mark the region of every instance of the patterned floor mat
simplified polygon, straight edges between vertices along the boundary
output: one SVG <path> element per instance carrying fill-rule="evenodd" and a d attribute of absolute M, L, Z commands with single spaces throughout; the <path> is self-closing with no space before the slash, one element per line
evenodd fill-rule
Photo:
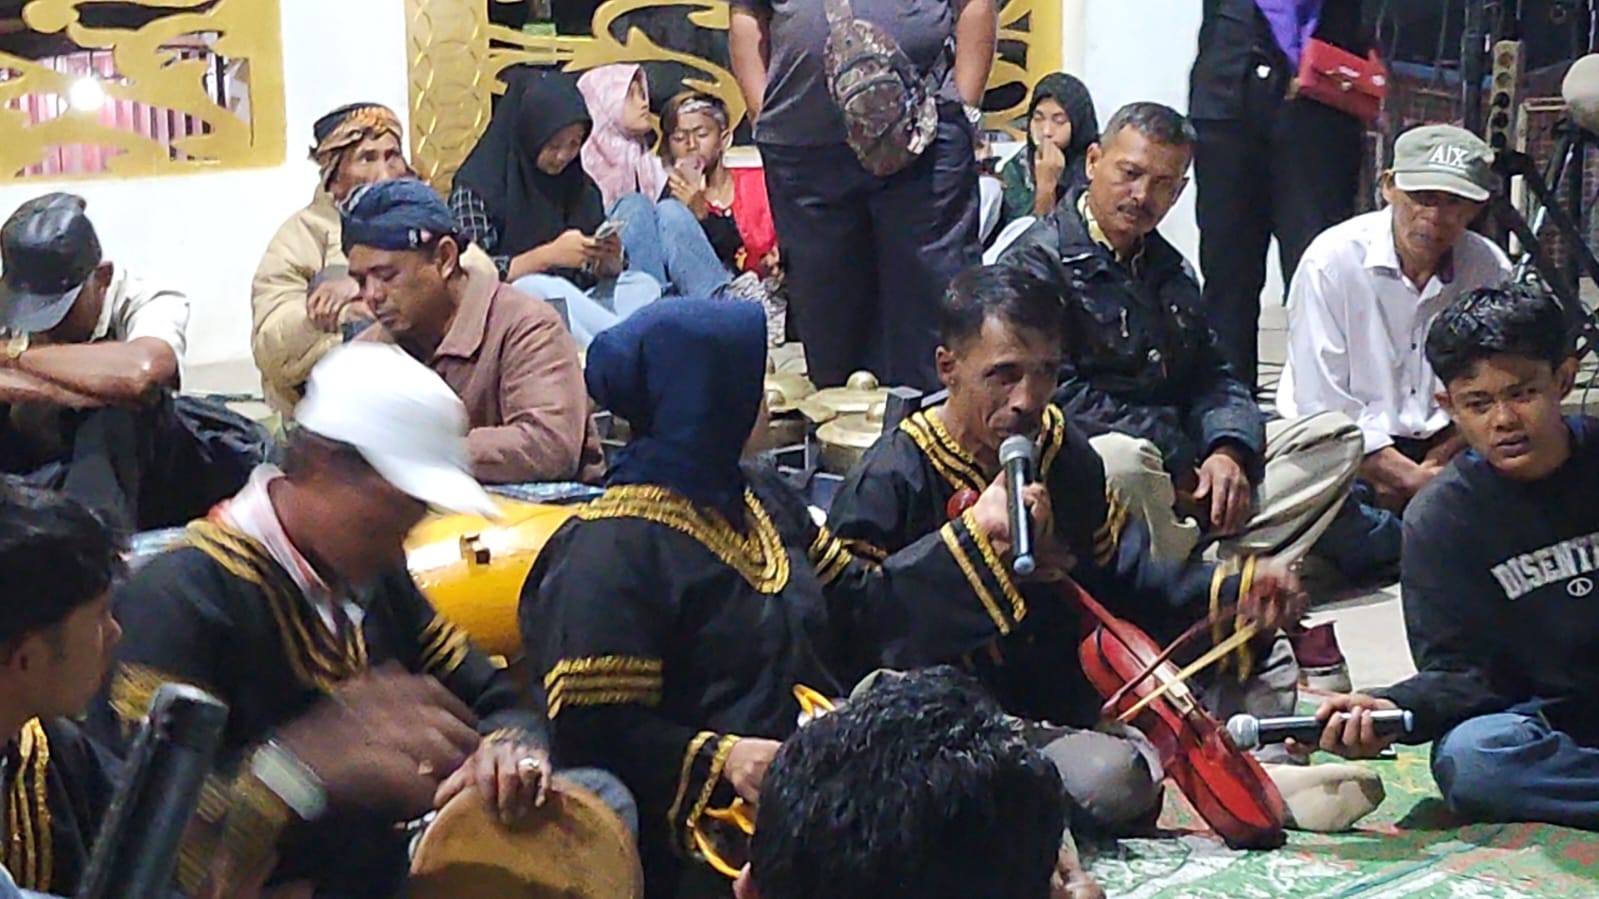
<path fill-rule="evenodd" d="M 1382 774 L 1388 798 L 1352 833 L 1333 835 L 1291 833 L 1286 848 L 1271 852 L 1234 852 L 1206 833 L 1192 809 L 1171 789 L 1161 824 L 1174 838 L 1126 840 L 1093 858 L 1090 867 L 1112 898 L 1121 899 L 1399 899 L 1532 899 L 1594 899 L 1599 896 L 1599 834 L 1543 825 L 1461 825 L 1445 808 L 1430 776 L 1426 747 L 1401 747 L 1397 760 L 1369 762 Z"/>

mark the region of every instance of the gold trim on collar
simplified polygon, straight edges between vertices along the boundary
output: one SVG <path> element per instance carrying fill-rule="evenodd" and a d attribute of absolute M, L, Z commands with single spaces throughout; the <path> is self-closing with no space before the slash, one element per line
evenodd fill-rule
<path fill-rule="evenodd" d="M 720 513 L 699 507 L 669 489 L 653 485 L 625 485 L 610 488 L 598 499 L 578 508 L 577 516 L 584 521 L 612 518 L 638 518 L 668 527 L 692 538 L 737 572 L 757 591 L 769 595 L 779 593 L 787 586 L 790 574 L 788 555 L 777 529 L 753 492 L 745 490 L 745 533 L 740 533 Z"/>
<path fill-rule="evenodd" d="M 0 857 L 20 888 L 38 892 L 49 892 L 53 878 L 53 843 L 52 816 L 47 799 L 47 779 L 50 760 L 49 742 L 39 720 L 35 717 L 24 725 L 17 741 L 17 770 L 9 773 L 11 781 L 6 792 L 6 840 L 0 846 Z"/>
<path fill-rule="evenodd" d="M 285 655 L 294 673 L 303 684 L 330 693 L 341 683 L 365 671 L 369 665 L 363 628 L 351 624 L 342 640 L 331 633 L 288 576 L 260 543 L 240 532 L 207 520 L 197 520 L 188 526 L 187 540 L 233 575 L 261 589 L 281 638 Z"/>
<path fill-rule="evenodd" d="M 957 491 L 967 487 L 981 494 L 994 476 L 983 469 L 972 454 L 955 439 L 939 417 L 930 410 L 919 410 L 901 421 L 900 427 L 924 453 L 938 473 Z M 1066 441 L 1065 415 L 1057 406 L 1052 404 L 1045 407 L 1037 440 L 1039 464 L 1038 480 L 1046 480 Z"/>

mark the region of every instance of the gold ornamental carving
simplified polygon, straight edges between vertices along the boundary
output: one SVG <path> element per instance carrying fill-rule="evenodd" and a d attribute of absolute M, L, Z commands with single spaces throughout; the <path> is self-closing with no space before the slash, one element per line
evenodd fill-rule
<path fill-rule="evenodd" d="M 93 79 L 59 70 L 45 63 L 0 51 L 0 182 L 16 180 L 61 145 L 84 145 L 114 152 L 105 162 L 104 171 L 64 172 L 49 177 L 168 175 L 282 164 L 285 152 L 284 78 L 279 0 L 33 0 L 22 7 L 21 18 L 26 28 L 41 36 L 61 35 L 85 52 L 110 51 L 115 73 Z M 99 110 L 66 101 L 75 86 L 92 79 L 105 104 L 130 103 L 157 114 L 189 117 L 188 132 L 162 140 L 122 123 L 108 123 Z M 207 60 L 183 53 L 202 49 L 210 59 L 226 59 L 240 108 L 248 108 L 247 117 L 219 103 L 207 80 L 219 76 Z M 138 28 L 90 27 L 83 19 L 102 20 L 115 8 L 142 7 L 148 22 Z M 61 97 L 59 114 L 36 122 L 25 109 L 30 94 Z"/>
<path fill-rule="evenodd" d="M 730 23 L 727 0 L 607 0 L 599 5 L 592 20 L 592 36 L 529 34 L 489 22 L 486 0 L 407 0 L 413 164 L 422 176 L 446 192 L 453 174 L 487 125 L 491 94 L 505 90 L 498 73 L 513 65 L 557 66 L 575 72 L 614 63 L 674 62 L 694 72 L 683 83 L 722 98 L 738 122 L 744 117 L 745 105 L 733 75 L 721 62 L 662 47 L 637 27 L 628 28 L 620 39 L 614 33 L 618 18 L 647 9 L 677 9 L 698 28 L 726 31 Z M 1001 50 L 990 77 L 984 127 L 1021 138 L 1030 85 L 1060 67 L 1063 0 L 1001 0 L 998 37 Z M 1003 95 L 1019 98 L 1005 108 L 994 108 L 995 91 L 1007 88 Z"/>

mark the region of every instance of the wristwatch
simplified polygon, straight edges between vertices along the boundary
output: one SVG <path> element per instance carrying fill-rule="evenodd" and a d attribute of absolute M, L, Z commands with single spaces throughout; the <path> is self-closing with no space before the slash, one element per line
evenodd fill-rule
<path fill-rule="evenodd" d="M 255 751 L 249 762 L 250 774 L 280 799 L 303 821 L 310 822 L 320 817 L 327 809 L 327 794 L 322 782 L 310 768 L 290 751 L 275 740 L 270 740 Z"/>
<path fill-rule="evenodd" d="M 30 340 L 28 333 L 23 333 L 8 337 L 4 345 L 4 357 L 6 362 L 14 362 L 29 348 Z"/>
<path fill-rule="evenodd" d="M 963 110 L 970 125 L 975 129 L 979 128 L 981 124 L 983 113 L 980 107 L 963 103 Z"/>

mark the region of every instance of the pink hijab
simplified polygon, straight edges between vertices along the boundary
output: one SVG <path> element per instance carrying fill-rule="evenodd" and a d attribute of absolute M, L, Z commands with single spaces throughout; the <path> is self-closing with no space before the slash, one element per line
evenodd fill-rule
<path fill-rule="evenodd" d="M 604 204 L 608 208 L 621 196 L 635 192 L 641 192 L 652 201 L 659 198 L 667 182 L 667 175 L 661 159 L 648 148 L 647 137 L 641 138 L 629 134 L 621 127 L 626 94 L 635 78 L 645 85 L 646 96 L 648 91 L 645 73 L 637 64 L 612 64 L 589 70 L 578 79 L 578 87 L 584 98 L 593 121 L 593 127 L 581 151 L 581 161 L 584 169 L 601 190 Z"/>

